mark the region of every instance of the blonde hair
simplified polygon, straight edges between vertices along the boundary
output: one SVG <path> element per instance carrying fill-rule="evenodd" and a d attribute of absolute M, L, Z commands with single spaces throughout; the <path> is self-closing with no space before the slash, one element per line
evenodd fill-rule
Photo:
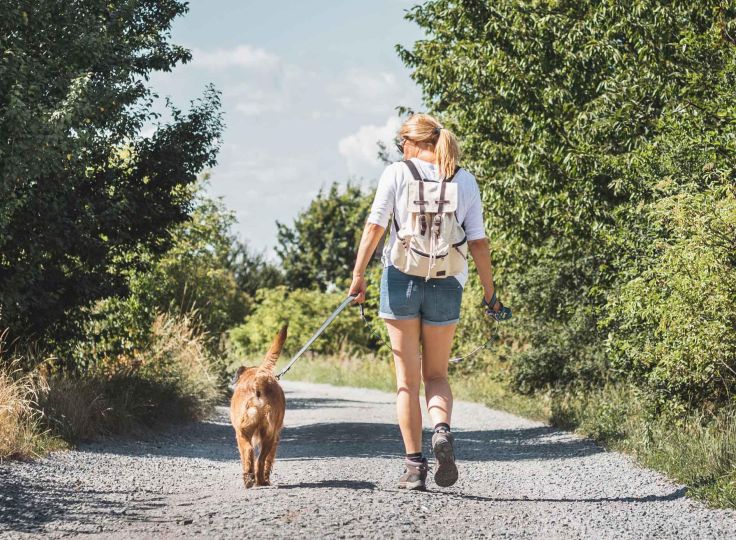
<path fill-rule="evenodd" d="M 454 175 L 460 158 L 460 150 L 455 135 L 449 130 L 441 125 L 437 119 L 430 115 L 421 113 L 416 113 L 409 117 L 400 128 L 399 133 L 400 137 L 418 144 L 431 147 L 434 151 L 440 175 L 444 178 L 449 178 Z"/>

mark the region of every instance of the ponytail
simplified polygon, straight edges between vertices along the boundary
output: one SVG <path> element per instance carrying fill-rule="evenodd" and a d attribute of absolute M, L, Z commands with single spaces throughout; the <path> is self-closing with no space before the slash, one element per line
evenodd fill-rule
<path fill-rule="evenodd" d="M 400 137 L 431 148 L 435 154 L 440 176 L 446 179 L 452 177 L 457 169 L 460 156 L 459 146 L 456 137 L 451 131 L 444 127 L 433 116 L 426 114 L 418 113 L 412 115 L 402 126 L 399 132 Z"/>
<path fill-rule="evenodd" d="M 440 128 L 437 142 L 435 146 L 435 153 L 440 174 L 444 179 L 451 178 L 455 173 L 459 159 L 459 147 L 456 138 L 452 132 L 445 128 Z"/>

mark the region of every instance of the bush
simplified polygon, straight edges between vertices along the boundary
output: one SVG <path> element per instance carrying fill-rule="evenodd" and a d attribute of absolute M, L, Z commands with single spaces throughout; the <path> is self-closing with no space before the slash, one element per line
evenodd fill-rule
<path fill-rule="evenodd" d="M 276 333 L 284 323 L 289 322 L 289 336 L 285 348 L 285 354 L 293 354 L 307 341 L 329 315 L 346 297 L 344 293 L 326 293 L 302 289 L 290 291 L 284 285 L 275 288 L 258 292 L 256 298 L 257 305 L 244 324 L 232 329 L 230 336 L 239 353 L 251 356 L 260 356 L 266 353 Z M 356 306 L 348 306 L 313 345 L 310 350 L 315 353 L 332 355 L 345 352 L 369 351 L 372 346 L 371 336 L 361 320 Z"/>
<path fill-rule="evenodd" d="M 131 356 L 101 357 L 89 361 L 90 369 L 84 373 L 60 371 L 52 358 L 46 362 L 32 361 L 42 367 L 36 375 L 0 370 L 0 457 L 27 457 L 43 450 L 60 446 L 49 435 L 71 442 L 89 439 L 99 435 L 125 432 L 165 422 L 202 419 L 208 415 L 221 394 L 205 342 L 206 336 L 194 328 L 192 320 L 183 316 L 175 318 L 161 314 L 154 320 L 149 344 Z"/>
<path fill-rule="evenodd" d="M 615 366 L 627 377 L 648 389 L 662 407 L 680 406 L 692 409 L 734 403 L 733 391 L 736 386 L 736 211 L 736 197 L 733 186 L 723 185 L 697 194 L 681 193 L 663 197 L 646 208 L 650 221 L 665 231 L 655 246 L 654 261 L 640 273 L 623 284 L 618 295 L 613 296 L 609 305 L 610 340 Z"/>
<path fill-rule="evenodd" d="M 128 354 L 148 343 L 156 315 L 165 312 L 173 315 L 186 314 L 190 322 L 216 338 L 208 341 L 214 355 L 218 351 L 220 335 L 236 324 L 241 323 L 249 311 L 253 299 L 241 287 L 231 260 L 237 252 L 239 265 L 250 265 L 247 249 L 239 245 L 231 232 L 235 217 L 218 202 L 205 197 L 200 194 L 190 221 L 173 228 L 170 232 L 173 244 L 169 251 L 157 258 L 150 257 L 147 271 L 132 272 L 129 277 L 130 294 L 126 297 L 113 297 L 98 303 L 88 311 L 90 321 L 84 330 L 94 349 L 93 358 L 102 355 L 114 356 Z M 76 354 L 75 363 L 85 365 L 91 356 Z M 256 255 L 252 255 L 263 271 L 268 272 Z M 256 279 L 257 275 L 251 272 L 250 277 Z"/>

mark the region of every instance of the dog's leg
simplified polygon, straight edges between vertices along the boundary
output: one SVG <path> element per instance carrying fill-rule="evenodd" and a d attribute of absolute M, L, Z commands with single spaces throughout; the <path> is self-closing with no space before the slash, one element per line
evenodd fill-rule
<path fill-rule="evenodd" d="M 256 468 L 256 486 L 262 486 L 269 485 L 268 478 L 264 475 L 266 458 L 271 451 L 272 445 L 272 441 L 270 438 L 262 437 L 261 442 L 260 452 L 257 459 Z"/>
<path fill-rule="evenodd" d="M 276 450 L 279 446 L 279 434 L 277 433 L 272 442 L 264 464 L 265 466 L 263 473 L 263 477 L 265 480 L 267 485 L 271 483 L 271 470 L 273 467 L 273 460 L 276 459 Z"/>
<path fill-rule="evenodd" d="M 275 435 L 273 438 L 269 439 L 268 444 L 263 446 L 258 462 L 258 470 L 257 479 L 258 485 L 270 485 L 270 476 L 277 449 L 279 442 L 279 436 Z"/>
<path fill-rule="evenodd" d="M 236 436 L 241 458 L 242 469 L 243 473 L 242 474 L 245 488 L 249 488 L 253 486 L 255 482 L 254 467 L 254 460 L 253 449 L 250 438 L 245 436 L 240 430 L 236 431 Z"/>

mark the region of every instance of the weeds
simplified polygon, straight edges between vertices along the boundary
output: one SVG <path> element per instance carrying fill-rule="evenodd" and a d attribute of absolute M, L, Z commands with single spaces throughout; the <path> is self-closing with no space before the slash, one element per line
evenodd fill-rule
<path fill-rule="evenodd" d="M 207 336 L 195 330 L 191 320 L 185 316 L 173 317 L 162 315 L 156 318 L 152 327 L 150 344 L 133 357 L 95 358 L 89 371 L 83 375 L 60 372 L 27 374 L 0 368 L 0 459 L 30 457 L 61 446 L 61 440 L 73 443 L 102 435 L 134 431 L 163 422 L 201 419 L 209 413 L 220 395 L 206 344 Z M 14 358 L 9 364 L 20 361 Z"/>
<path fill-rule="evenodd" d="M 0 371 L 0 461 L 10 458 L 27 458 L 36 454 L 38 447 L 38 438 L 41 433 L 38 420 L 39 415 L 32 405 L 35 398 L 35 392 L 31 379 L 27 376 L 23 376 L 17 371 L 6 370 L 8 371 Z"/>

